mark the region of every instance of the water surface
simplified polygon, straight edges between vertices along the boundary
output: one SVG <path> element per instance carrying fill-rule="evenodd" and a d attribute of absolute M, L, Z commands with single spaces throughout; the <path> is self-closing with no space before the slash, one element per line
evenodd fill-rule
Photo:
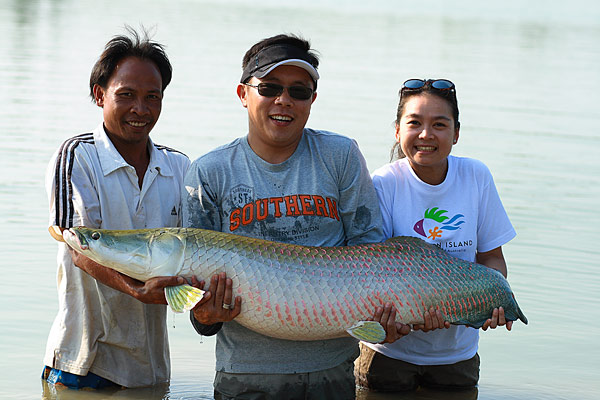
<path fill-rule="evenodd" d="M 279 32 L 293 32 L 309 38 L 321 55 L 319 91 L 308 126 L 340 132 L 357 139 L 371 170 L 388 161 L 399 86 L 407 77 L 446 77 L 456 82 L 461 113 L 461 137 L 454 154 L 479 158 L 489 166 L 518 236 L 504 248 L 511 285 L 531 324 L 516 323 L 512 332 L 489 331 L 480 335 L 481 381 L 474 396 L 481 399 L 594 399 L 600 390 L 600 351 L 597 344 L 600 325 L 594 313 L 600 308 L 599 248 L 597 244 L 600 196 L 600 141 L 597 130 L 600 125 L 600 6 L 594 1 L 578 0 L 553 5 L 541 0 L 524 2 L 510 0 L 498 5 L 480 5 L 478 1 L 430 1 L 416 6 L 407 1 L 354 1 L 312 0 L 294 3 L 263 1 L 259 5 L 238 1 L 177 1 L 5 0 L 0 3 L 0 168 L 0 206 L 2 269 L 0 352 L 0 398 L 27 399 L 42 397 L 66 399 L 99 398 L 210 398 L 214 365 L 214 339 L 196 336 L 184 315 L 169 316 L 173 371 L 170 387 L 120 391 L 112 394 L 69 391 L 54 392 L 39 380 L 46 338 L 57 309 L 55 244 L 47 233 L 47 203 L 43 183 L 44 169 L 52 153 L 64 139 L 93 129 L 101 119 L 101 110 L 90 102 L 87 85 L 90 69 L 110 36 L 122 33 L 123 23 L 153 27 L 156 40 L 165 44 L 174 67 L 173 81 L 166 92 L 161 118 L 151 135 L 155 141 L 185 151 L 192 159 L 246 132 L 247 116 L 235 94 L 243 54 L 252 43 Z M 453 399 L 455 394 L 422 391 L 399 397 L 409 399 Z M 361 398 L 382 399 L 391 397 L 360 392 Z"/>

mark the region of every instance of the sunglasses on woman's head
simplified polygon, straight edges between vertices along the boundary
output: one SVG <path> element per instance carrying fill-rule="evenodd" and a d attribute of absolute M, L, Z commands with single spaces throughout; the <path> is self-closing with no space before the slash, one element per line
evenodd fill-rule
<path fill-rule="evenodd" d="M 302 85 L 285 87 L 279 84 L 273 83 L 260 83 L 257 85 L 253 85 L 245 82 L 245 85 L 255 88 L 257 88 L 258 92 L 261 96 L 268 97 L 279 97 L 283 93 L 284 89 L 287 89 L 289 96 L 294 99 L 299 100 L 308 100 L 312 97 L 314 92 L 311 88 Z"/>
<path fill-rule="evenodd" d="M 420 89 L 429 84 L 433 88 L 439 90 L 455 90 L 455 85 L 451 81 L 444 79 L 427 80 L 421 79 L 410 79 L 405 81 L 402 87 L 402 90 L 413 90 Z"/>

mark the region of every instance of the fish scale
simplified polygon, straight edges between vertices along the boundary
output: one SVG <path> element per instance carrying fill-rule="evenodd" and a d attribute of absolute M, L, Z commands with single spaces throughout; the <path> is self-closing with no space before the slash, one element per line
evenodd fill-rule
<path fill-rule="evenodd" d="M 169 228 L 129 231 L 114 231 L 72 228 L 69 235 L 77 236 L 77 241 L 65 235 L 65 241 L 77 250 L 98 262 L 142 281 L 158 276 L 179 275 L 189 278 L 196 276 L 207 281 L 213 275 L 224 271 L 233 282 L 233 293 L 243 298 L 242 311 L 235 321 L 254 331 L 277 338 L 295 340 L 318 340 L 347 336 L 346 330 L 356 322 L 367 320 L 374 315 L 375 308 L 387 302 L 393 303 L 397 310 L 397 321 L 407 324 L 423 324 L 423 313 L 432 307 L 440 309 L 450 323 L 480 327 L 490 317 L 493 309 L 502 306 L 508 320 L 528 321 L 518 306 L 506 279 L 498 272 L 484 266 L 456 258 L 435 246 L 413 237 L 396 237 L 382 243 L 337 247 L 315 247 L 287 244 L 213 231 L 189 228 Z"/>

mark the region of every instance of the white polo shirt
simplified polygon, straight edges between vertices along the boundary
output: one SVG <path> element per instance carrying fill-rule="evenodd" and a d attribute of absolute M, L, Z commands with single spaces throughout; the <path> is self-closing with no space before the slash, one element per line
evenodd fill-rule
<path fill-rule="evenodd" d="M 139 387 L 168 382 L 170 375 L 169 350 L 166 323 L 166 305 L 146 305 L 130 296 L 102 284 L 74 265 L 64 243 L 59 243 L 57 280 L 59 300 L 59 310 L 50 332 L 44 359 L 45 365 L 79 375 L 86 375 L 89 371 L 125 387 Z M 101 124 L 92 132 L 67 139 L 50 160 L 46 174 L 46 187 L 50 204 L 50 224 L 65 228 L 80 226 L 109 229 L 135 229 L 181 226 L 181 196 L 183 179 L 190 162 L 187 156 L 172 149 L 149 142 L 150 161 L 140 190 L 135 168 L 127 164 L 111 142 Z"/>

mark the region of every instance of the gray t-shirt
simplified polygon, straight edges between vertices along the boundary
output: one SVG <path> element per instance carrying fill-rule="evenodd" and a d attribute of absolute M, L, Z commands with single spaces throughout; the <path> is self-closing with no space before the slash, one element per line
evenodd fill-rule
<path fill-rule="evenodd" d="M 187 227 L 196 227 L 282 242 L 315 246 L 338 246 L 381 241 L 383 237 L 381 228 L 382 222 L 378 202 L 365 161 L 355 141 L 334 133 L 305 129 L 296 151 L 289 159 L 279 164 L 270 164 L 256 155 L 249 145 L 246 137 L 239 138 L 206 154 L 193 162 L 185 179 L 185 191 L 183 201 L 183 224 Z M 291 341 L 272 338 L 259 334 L 231 321 L 224 324 L 217 336 L 216 353 L 216 370 L 233 373 L 298 373 L 316 371 L 331 368 L 358 354 L 357 341 L 352 337 L 319 341 Z M 208 281 L 210 277 L 200 277 Z"/>

